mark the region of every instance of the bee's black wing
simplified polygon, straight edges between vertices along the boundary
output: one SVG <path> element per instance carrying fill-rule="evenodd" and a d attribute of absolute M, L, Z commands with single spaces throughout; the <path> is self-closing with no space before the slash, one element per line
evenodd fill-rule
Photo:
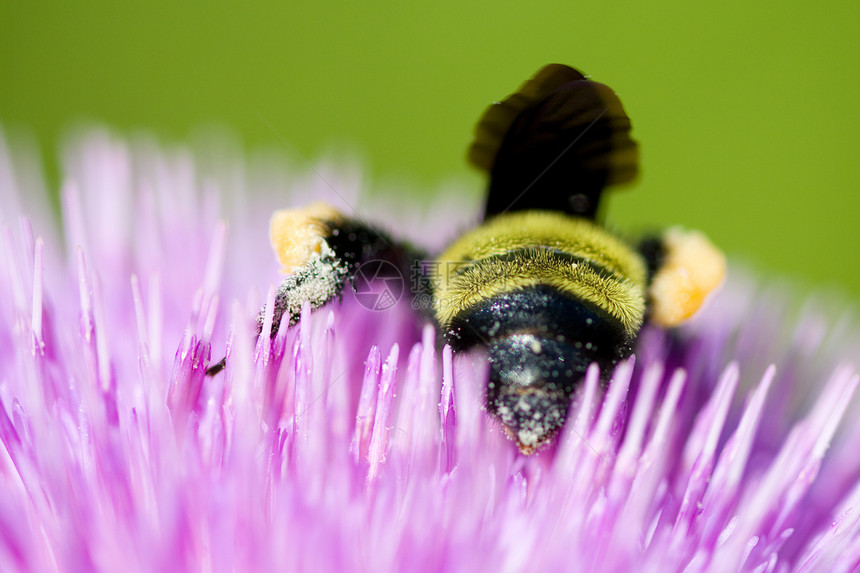
<path fill-rule="evenodd" d="M 509 211 L 535 209 L 555 210 L 594 219 L 602 190 L 609 185 L 628 182 L 636 177 L 638 165 L 638 146 L 629 136 L 631 125 L 618 97 L 605 85 L 588 80 L 578 70 L 559 64 L 552 64 L 543 68 L 517 92 L 488 108 L 477 125 L 468 157 L 472 164 L 491 173 L 485 216 L 489 217 Z"/>

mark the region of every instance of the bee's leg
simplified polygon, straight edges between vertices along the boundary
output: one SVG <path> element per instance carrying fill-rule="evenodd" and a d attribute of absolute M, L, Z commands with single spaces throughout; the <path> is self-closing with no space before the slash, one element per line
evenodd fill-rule
<path fill-rule="evenodd" d="M 287 316 L 290 325 L 297 323 L 304 302 L 309 301 L 313 310 L 340 296 L 347 280 L 355 287 L 357 280 L 372 280 L 377 272 L 379 278 L 390 278 L 401 281 L 403 292 L 414 290 L 408 288 L 415 273 L 420 271 L 421 263 L 426 257 L 425 253 L 408 244 L 392 240 L 389 235 L 359 219 L 347 217 L 324 203 L 315 203 L 305 208 L 279 211 L 273 215 L 271 223 L 271 242 L 287 276 L 277 291 L 271 336 L 275 335 L 282 319 Z M 262 314 L 259 321 L 262 329 Z"/>
<path fill-rule="evenodd" d="M 386 264 L 388 269 L 402 281 L 403 291 L 408 291 L 410 277 L 419 270 L 424 256 L 421 251 L 403 243 L 396 243 L 385 233 L 358 219 L 347 217 L 325 203 L 314 203 L 304 208 L 277 211 L 272 217 L 270 227 L 272 245 L 286 275 L 276 294 L 272 326 L 269 336 L 274 337 L 284 319 L 290 326 L 298 322 L 303 304 L 307 301 L 314 310 L 340 296 L 347 281 L 355 285 L 356 275 L 364 264 L 374 261 Z M 217 374 L 226 365 L 224 359 L 207 370 L 208 375 Z M 262 334 L 264 311 L 257 316 L 257 334 Z"/>
<path fill-rule="evenodd" d="M 696 313 L 709 293 L 716 289 L 725 277 L 726 263 L 724 255 L 700 232 L 673 227 L 665 231 L 662 235 L 647 237 L 640 242 L 639 250 L 645 259 L 648 267 L 649 287 L 648 291 L 650 320 L 663 327 L 677 326 Z"/>

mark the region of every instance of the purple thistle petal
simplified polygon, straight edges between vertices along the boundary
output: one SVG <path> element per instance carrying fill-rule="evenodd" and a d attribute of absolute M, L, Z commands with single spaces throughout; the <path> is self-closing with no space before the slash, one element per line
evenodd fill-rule
<path fill-rule="evenodd" d="M 396 389 L 396 372 L 399 350 L 398 346 L 394 345 L 382 368 L 382 374 L 377 395 L 377 403 L 368 456 L 370 466 L 368 475 L 368 479 L 372 481 L 379 477 L 381 467 L 385 461 L 389 437 L 392 412 Z"/>
<path fill-rule="evenodd" d="M 455 432 L 456 422 L 456 410 L 454 402 L 453 386 L 452 351 L 450 347 L 446 345 L 443 349 L 443 365 L 442 392 L 440 404 L 441 428 L 440 460 L 439 465 L 443 475 L 449 474 L 456 465 L 456 436 Z"/>
<path fill-rule="evenodd" d="M 358 406 L 354 433 L 353 446 L 354 457 L 356 462 L 367 460 L 375 417 L 381 362 L 380 353 L 375 345 L 371 350 L 366 363 L 364 376 L 361 388 L 360 400 Z"/>

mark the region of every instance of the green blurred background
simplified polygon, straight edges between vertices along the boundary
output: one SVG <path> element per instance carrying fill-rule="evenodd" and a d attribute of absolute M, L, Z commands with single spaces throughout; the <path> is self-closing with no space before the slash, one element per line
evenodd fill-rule
<path fill-rule="evenodd" d="M 400 177 L 428 190 L 460 177 L 479 194 L 482 184 L 462 160 L 474 122 L 487 104 L 506 95 L 546 62 L 568 62 L 614 88 L 624 102 L 643 150 L 643 176 L 638 186 L 613 197 L 609 218 L 624 229 L 679 223 L 703 229 L 732 255 L 810 286 L 835 285 L 856 298 L 860 291 L 860 267 L 857 262 L 860 173 L 856 164 L 860 129 L 860 2 L 853 0 L 813 3 L 796 1 L 696 3 L 671 0 L 644 2 L 503 2 L 463 4 L 448 0 L 413 5 L 404 2 L 344 3 L 175 4 L 162 1 L 139 4 L 100 3 L 0 4 L 0 122 L 9 129 L 31 129 L 48 161 L 54 162 L 61 135 L 79 120 L 101 121 L 125 133 L 145 128 L 168 142 L 182 142 L 201 125 L 224 125 L 237 135 L 246 149 L 277 146 L 313 159 L 335 142 L 349 142 L 362 151 L 373 181 Z"/>

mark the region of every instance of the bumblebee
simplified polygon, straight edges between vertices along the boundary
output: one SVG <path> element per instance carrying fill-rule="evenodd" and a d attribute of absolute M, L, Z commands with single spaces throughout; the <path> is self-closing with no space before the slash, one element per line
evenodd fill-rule
<path fill-rule="evenodd" d="M 388 261 L 406 276 L 415 269 L 436 269 L 428 279 L 432 303 L 427 311 L 444 340 L 456 353 L 484 347 L 490 363 L 485 405 L 524 454 L 531 454 L 550 441 L 563 425 L 573 393 L 591 363 L 598 363 L 606 380 L 616 364 L 632 354 L 637 336 L 646 320 L 665 327 L 676 326 L 696 312 L 706 296 L 721 282 L 726 269 L 723 255 L 701 234 L 676 228 L 632 242 L 609 231 L 597 221 L 601 195 L 608 186 L 634 181 L 638 170 L 638 145 L 630 136 L 631 124 L 617 96 L 610 88 L 565 65 L 547 65 L 505 100 L 491 105 L 479 120 L 468 156 L 473 165 L 490 173 L 484 223 L 459 238 L 432 261 L 414 247 L 398 242 L 380 230 L 321 203 L 273 214 L 270 239 L 287 276 L 277 292 L 272 335 L 284 319 L 296 324 L 305 300 L 315 309 L 338 297 L 363 263 L 373 260 Z"/>

